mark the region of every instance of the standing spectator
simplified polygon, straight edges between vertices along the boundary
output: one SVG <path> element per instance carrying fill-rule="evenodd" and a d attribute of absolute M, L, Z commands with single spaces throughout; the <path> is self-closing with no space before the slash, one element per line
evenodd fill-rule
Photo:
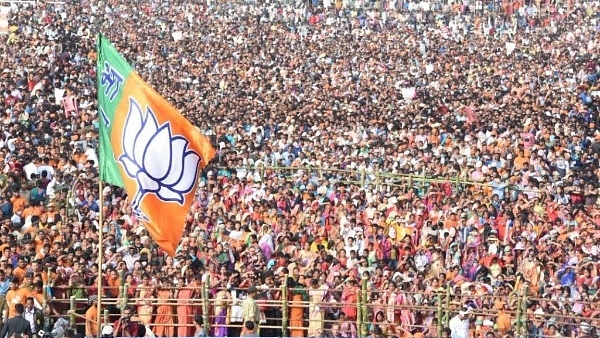
<path fill-rule="evenodd" d="M 37 334 L 38 331 L 43 329 L 45 323 L 44 316 L 41 310 L 35 307 L 34 298 L 32 297 L 27 297 L 25 306 L 23 316 L 30 324 L 32 333 Z"/>
<path fill-rule="evenodd" d="M 188 337 L 193 335 L 193 321 L 195 317 L 195 308 L 192 304 L 191 301 L 199 295 L 199 284 L 200 276 L 196 275 L 191 279 L 189 284 L 185 286 L 179 291 L 178 298 L 177 312 L 178 318 L 178 337 Z"/>
<path fill-rule="evenodd" d="M 204 327 L 203 319 L 201 315 L 197 315 L 194 317 L 195 331 L 194 338 L 208 337 L 207 336 L 206 330 Z"/>
<path fill-rule="evenodd" d="M 23 314 L 23 311 L 20 313 L 17 312 L 17 306 L 20 305 L 22 309 L 26 299 L 28 292 L 25 288 L 20 288 L 18 279 L 15 277 L 13 277 L 10 283 L 10 288 L 6 295 L 6 301 L 8 305 L 8 311 L 7 318 L 12 318 L 18 315 Z"/>
<path fill-rule="evenodd" d="M 154 321 L 153 332 L 158 337 L 172 337 L 175 333 L 174 320 L 173 305 L 169 304 L 174 297 L 173 284 L 168 280 L 162 280 L 157 288 L 157 305 L 156 316 Z"/>
<path fill-rule="evenodd" d="M 255 298 L 258 294 L 258 290 L 256 286 L 252 285 L 247 288 L 247 294 L 246 298 L 242 302 L 242 314 L 244 323 L 251 322 L 255 324 L 251 331 L 258 331 L 258 327 L 260 323 L 261 317 L 260 310 Z M 246 333 L 242 331 L 242 335 Z M 244 325 L 243 331 L 245 327 L 247 331 L 247 329 Z"/>
<path fill-rule="evenodd" d="M 8 311 L 9 307 L 6 296 L 10 289 L 11 283 L 11 282 L 7 277 L 5 271 L 0 269 L 0 312 Z M 0 325 L 3 324 L 2 318 L 0 318 Z M 4 262 L 6 262 L 6 260 L 4 257 Z"/>
<path fill-rule="evenodd" d="M 29 337 L 32 337 L 31 323 L 23 317 L 24 310 L 24 306 L 21 304 L 16 304 L 14 309 L 15 313 L 15 316 L 7 320 L 3 326 L 0 332 L 0 338 L 8 338 L 15 337 L 18 335 Z"/>
<path fill-rule="evenodd" d="M 227 289 L 223 289 L 217 292 L 215 299 L 216 303 L 215 304 L 215 327 L 213 337 L 227 337 L 228 328 L 225 326 L 227 323 L 227 313 L 229 308 L 229 304 L 231 300 L 231 295 Z"/>
<path fill-rule="evenodd" d="M 86 338 L 97 337 L 98 333 L 98 315 L 97 296 L 89 296 L 89 307 L 86 311 L 85 316 L 85 334 Z"/>
<path fill-rule="evenodd" d="M 466 310 L 461 310 L 457 315 L 451 318 L 449 323 L 449 327 L 451 331 L 451 338 L 469 338 L 470 336 L 469 331 L 470 333 L 469 326 L 470 326 L 469 321 L 470 308 Z"/>

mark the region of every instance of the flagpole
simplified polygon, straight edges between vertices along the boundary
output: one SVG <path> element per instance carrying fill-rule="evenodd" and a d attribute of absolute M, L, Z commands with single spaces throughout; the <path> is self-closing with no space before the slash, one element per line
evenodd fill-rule
<path fill-rule="evenodd" d="M 103 271 L 102 267 L 103 263 L 103 218 L 104 218 L 103 211 L 104 201 L 102 180 L 99 178 L 98 188 L 99 186 L 99 197 L 100 211 L 98 219 L 99 223 L 98 227 L 99 233 L 98 242 L 98 271 L 99 275 L 97 279 L 97 288 L 98 292 L 97 307 L 97 332 L 99 338 L 101 334 L 101 327 L 103 315 L 102 314 L 102 287 Z"/>
<path fill-rule="evenodd" d="M 102 288 L 103 272 L 103 230 L 104 214 L 103 216 L 104 199 L 102 179 L 102 175 L 99 175 L 98 183 L 100 211 L 98 219 L 98 229 L 99 233 L 98 240 L 98 265 L 97 292 L 97 337 L 100 338 L 102 329 L 102 320 L 103 316 L 102 311 L 102 296 L 103 292 Z M 100 53 L 102 49 L 100 45 L 101 43 L 101 35 L 99 32 L 97 36 L 98 52 L 97 58 L 100 58 Z M 98 147 L 99 155 L 102 156 L 100 149 L 102 143 L 99 139 Z M 98 100 L 100 97 L 100 92 L 98 89 Z M 96 74 L 99 80 L 100 75 Z M 99 167 L 100 172 L 103 168 Z"/>

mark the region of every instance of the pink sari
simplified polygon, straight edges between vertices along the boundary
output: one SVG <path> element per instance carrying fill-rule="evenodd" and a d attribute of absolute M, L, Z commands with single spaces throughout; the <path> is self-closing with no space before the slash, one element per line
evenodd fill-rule
<path fill-rule="evenodd" d="M 401 308 L 396 311 L 396 322 L 401 322 L 404 327 L 408 329 L 414 325 L 415 321 L 414 315 L 412 311 L 408 308 Z M 408 305 L 412 305 L 412 300 L 408 297 L 401 291 L 396 298 L 396 306 Z"/>

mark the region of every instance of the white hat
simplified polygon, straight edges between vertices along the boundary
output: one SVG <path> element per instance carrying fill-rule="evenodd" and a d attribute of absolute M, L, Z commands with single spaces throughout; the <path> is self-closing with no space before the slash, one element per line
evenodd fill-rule
<path fill-rule="evenodd" d="M 114 331 L 112 326 L 109 324 L 110 325 L 105 325 L 102 329 L 101 334 L 104 335 L 108 336 L 112 335 Z"/>

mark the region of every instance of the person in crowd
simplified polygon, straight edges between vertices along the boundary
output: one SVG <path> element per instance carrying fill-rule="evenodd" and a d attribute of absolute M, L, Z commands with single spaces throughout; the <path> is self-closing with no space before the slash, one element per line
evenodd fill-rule
<path fill-rule="evenodd" d="M 97 296 L 89 296 L 89 307 L 85 313 L 85 334 L 86 338 L 94 337 L 98 337 L 98 306 L 97 302 L 98 302 Z"/>
<path fill-rule="evenodd" d="M 201 315 L 197 315 L 194 317 L 195 331 L 194 338 L 207 337 L 206 329 L 204 327 L 203 319 Z"/>
<path fill-rule="evenodd" d="M 25 306 L 23 314 L 23 318 L 25 318 L 31 325 L 31 331 L 33 334 L 37 334 L 39 330 L 44 329 L 45 323 L 44 315 L 41 309 L 37 308 L 34 301 L 34 297 L 27 297 L 25 301 Z M 42 306 L 38 304 L 38 306 Z"/>
<path fill-rule="evenodd" d="M 28 320 L 23 317 L 23 314 L 25 310 L 23 305 L 19 303 L 15 305 L 15 316 L 7 320 L 0 331 L 0 337 L 4 338 L 17 337 L 17 336 L 24 337 L 32 337 L 31 324 Z"/>
<path fill-rule="evenodd" d="M 251 331 L 253 332 L 257 332 L 261 319 L 261 313 L 259 307 L 257 303 L 256 298 L 258 291 L 257 287 L 253 285 L 248 287 L 247 292 L 246 298 L 242 302 L 242 312 L 244 327 L 242 330 L 247 329 L 247 322 L 253 322 L 254 324 Z M 242 335 L 246 334 L 242 331 Z"/>
<path fill-rule="evenodd" d="M 113 324 L 114 331 L 118 337 L 139 337 L 139 328 L 140 324 L 132 320 L 134 314 L 134 310 L 132 306 L 128 306 L 123 312 L 122 316 Z"/>
<path fill-rule="evenodd" d="M 252 321 L 245 321 L 243 330 L 244 332 L 241 337 L 259 337 L 259 336 L 256 332 L 256 324 Z"/>

